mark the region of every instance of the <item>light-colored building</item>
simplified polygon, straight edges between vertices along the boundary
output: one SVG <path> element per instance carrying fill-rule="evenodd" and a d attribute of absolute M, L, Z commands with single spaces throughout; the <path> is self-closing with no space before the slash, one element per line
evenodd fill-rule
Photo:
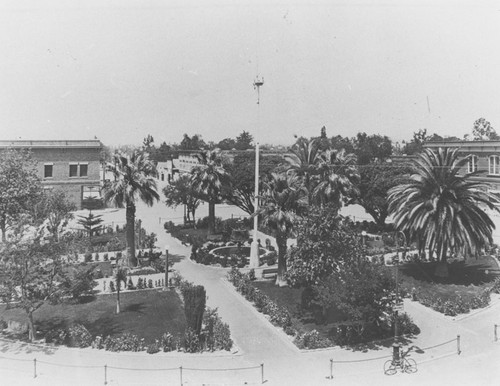
<path fill-rule="evenodd" d="M 79 210 L 93 204 L 101 198 L 100 189 L 100 158 L 102 143 L 98 140 L 52 140 L 46 141 L 42 140 L 36 141 L 21 140 L 7 141 L 0 141 L 0 150 L 5 149 L 29 149 L 33 157 L 38 163 L 38 173 L 45 189 L 60 189 L 65 191 L 70 201 L 74 203 Z"/>

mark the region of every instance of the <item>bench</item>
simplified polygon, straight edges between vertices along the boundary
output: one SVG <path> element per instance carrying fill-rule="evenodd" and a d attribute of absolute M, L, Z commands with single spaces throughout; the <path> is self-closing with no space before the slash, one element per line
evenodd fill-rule
<path fill-rule="evenodd" d="M 261 274 L 262 278 L 271 277 L 276 277 L 278 272 L 277 266 L 273 268 L 267 268 L 263 269 Z"/>
<path fill-rule="evenodd" d="M 213 234 L 211 235 L 207 235 L 207 240 L 210 241 L 222 241 L 223 235 L 221 234 Z"/>

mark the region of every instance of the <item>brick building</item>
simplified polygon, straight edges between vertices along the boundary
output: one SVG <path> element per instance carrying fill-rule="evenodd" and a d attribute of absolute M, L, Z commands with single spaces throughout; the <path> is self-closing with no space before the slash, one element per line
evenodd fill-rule
<path fill-rule="evenodd" d="M 428 142 L 424 144 L 424 148 L 436 149 L 441 147 L 458 148 L 460 156 L 468 158 L 468 162 L 463 169 L 463 174 L 471 173 L 477 171 L 482 171 L 482 173 L 471 178 L 488 184 L 490 192 L 500 196 L 500 141 L 489 140 L 481 141 L 444 141 Z"/>
<path fill-rule="evenodd" d="M 16 149 L 29 149 L 33 157 L 38 163 L 38 173 L 45 189 L 60 189 L 66 192 L 69 199 L 80 209 L 93 205 L 101 198 L 100 191 L 100 157 L 102 145 L 99 140 L 67 140 L 36 141 L 17 140 L 13 141 L 0 141 L 0 150 L 9 148 Z"/>

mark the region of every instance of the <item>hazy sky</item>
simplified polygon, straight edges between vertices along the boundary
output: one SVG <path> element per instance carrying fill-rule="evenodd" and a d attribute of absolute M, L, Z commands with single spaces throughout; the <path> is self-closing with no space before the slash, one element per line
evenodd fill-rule
<path fill-rule="evenodd" d="M 328 135 L 352 136 L 359 131 L 386 134 L 396 140 L 409 139 L 420 127 L 444 135 L 462 136 L 470 130 L 475 119 L 485 116 L 500 133 L 500 3 L 473 1 L 334 1 L 180 1 L 88 0 L 84 1 L 2 0 L 0 6 L 0 131 L 2 139 L 87 139 L 96 136 L 108 145 L 139 143 L 150 132 L 157 142 L 180 142 L 183 133 L 202 135 L 204 139 L 216 141 L 248 131 L 262 143 L 292 143 L 294 134 L 308 136 L 319 135 L 321 126 L 326 125 Z M 264 77 L 260 107 L 252 84 L 257 73 Z"/>

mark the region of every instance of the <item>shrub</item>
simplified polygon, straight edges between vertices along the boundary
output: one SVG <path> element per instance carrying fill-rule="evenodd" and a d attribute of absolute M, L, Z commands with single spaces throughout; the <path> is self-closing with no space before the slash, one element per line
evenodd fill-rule
<path fill-rule="evenodd" d="M 154 288 L 153 285 L 153 281 L 154 280 L 150 279 L 148 281 L 148 288 Z"/>
<path fill-rule="evenodd" d="M 137 289 L 144 289 L 143 279 L 142 278 L 138 278 L 137 283 Z"/>
<path fill-rule="evenodd" d="M 65 329 L 59 328 L 55 329 L 53 329 L 47 332 L 45 336 L 45 342 L 48 343 L 52 343 L 56 345 L 62 345 L 66 343 L 66 340 L 68 336 L 68 332 Z"/>
<path fill-rule="evenodd" d="M 74 324 L 68 328 L 67 343 L 69 347 L 77 347 L 82 348 L 89 347 L 92 343 L 92 337 L 86 327 L 80 324 Z"/>
<path fill-rule="evenodd" d="M 84 254 L 84 261 L 87 262 L 91 262 L 92 260 L 92 254 L 88 252 Z"/>
<path fill-rule="evenodd" d="M 229 326 L 223 322 L 217 313 L 217 309 L 213 309 L 207 308 L 203 321 L 203 328 L 201 336 L 203 337 L 205 348 L 209 351 L 225 350 L 228 351 L 232 348 L 233 342 L 230 336 Z"/>
<path fill-rule="evenodd" d="M 200 344 L 198 334 L 190 328 L 188 327 L 184 335 L 184 342 L 183 342 L 185 352 L 190 353 L 194 353 L 199 351 L 200 349 Z"/>
<path fill-rule="evenodd" d="M 413 321 L 410 316 L 406 313 L 401 313 L 403 314 L 398 314 L 397 319 L 398 327 L 398 331 L 400 335 L 416 335 L 420 334 L 420 329 Z M 392 329 L 391 333 L 394 334 L 394 325 L 395 319 L 393 314 L 391 319 L 392 325 Z"/>
<path fill-rule="evenodd" d="M 109 284 L 109 286 L 110 292 L 114 292 L 116 291 L 115 286 L 115 284 L 113 280 L 111 280 Z"/>
<path fill-rule="evenodd" d="M 332 342 L 327 338 L 322 338 L 317 330 L 312 330 L 312 331 L 300 334 L 295 337 L 294 342 L 299 349 L 311 349 L 324 348 L 332 346 Z"/>
<path fill-rule="evenodd" d="M 251 268 L 248 274 L 249 280 L 253 281 L 256 280 L 255 269 Z"/>
<path fill-rule="evenodd" d="M 131 351 L 136 352 L 144 350 L 144 339 L 139 339 L 136 335 L 128 333 L 122 334 L 124 335 L 113 337 L 107 336 L 103 343 L 104 349 L 108 351 L 116 352 L 123 351 Z"/>
<path fill-rule="evenodd" d="M 162 347 L 160 341 L 159 341 L 156 339 L 154 343 L 149 344 L 146 351 L 147 351 L 148 354 L 154 354 L 160 352 Z"/>
<path fill-rule="evenodd" d="M 206 292 L 203 286 L 196 286 L 190 285 L 188 286 L 181 287 L 181 291 L 183 296 L 184 302 L 185 314 L 186 318 L 187 326 L 198 335 L 200 334 L 205 306 L 206 302 Z"/>
<path fill-rule="evenodd" d="M 98 254 L 96 251 L 95 256 L 94 258 L 96 262 L 99 261 L 99 253 Z"/>
<path fill-rule="evenodd" d="M 179 346 L 178 338 L 177 340 L 172 334 L 168 333 L 164 333 L 161 340 L 161 345 L 163 349 L 164 352 L 168 352 L 177 350 Z"/>
<path fill-rule="evenodd" d="M 130 290 L 135 290 L 136 288 L 133 283 L 131 277 L 129 277 L 127 285 L 127 288 Z"/>
<path fill-rule="evenodd" d="M 102 336 L 98 335 L 93 340 L 91 344 L 91 347 L 94 349 L 104 349 L 103 340 Z"/>

